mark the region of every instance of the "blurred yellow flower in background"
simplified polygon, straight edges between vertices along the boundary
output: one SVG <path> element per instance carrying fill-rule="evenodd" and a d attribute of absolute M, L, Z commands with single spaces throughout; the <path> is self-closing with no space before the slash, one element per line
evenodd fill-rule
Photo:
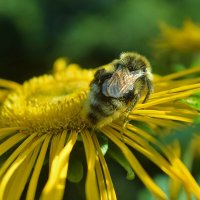
<path fill-rule="evenodd" d="M 200 25 L 197 24 L 189 20 L 187 20 L 183 23 L 183 27 L 181 28 L 176 28 L 163 23 L 160 26 L 161 34 L 160 38 L 159 38 L 155 40 L 153 45 L 158 49 L 169 50 L 174 50 L 180 52 L 200 51 Z"/>
<path fill-rule="evenodd" d="M 117 199 L 115 191 L 105 158 L 105 154 L 102 150 L 99 138 L 103 136 L 116 145 L 122 153 L 135 173 L 156 198 L 161 199 L 167 199 L 166 195 L 158 185 L 153 180 L 149 175 L 131 150 L 134 149 L 142 154 L 156 165 L 171 178 L 182 185 L 189 198 L 192 193 L 198 199 L 200 196 L 200 188 L 186 167 L 176 154 L 169 148 L 161 143 L 155 136 L 143 129 L 138 127 L 136 122 L 142 122 L 147 125 L 155 131 L 162 130 L 168 132 L 174 129 L 181 129 L 187 124 L 191 124 L 193 120 L 198 114 L 197 110 L 188 106 L 179 100 L 183 99 L 195 93 L 200 92 L 200 82 L 199 78 L 183 78 L 184 76 L 200 72 L 200 67 L 194 68 L 165 76 L 154 75 L 154 91 L 147 103 L 143 104 L 140 101 L 128 117 L 129 121 L 125 129 L 123 126 L 123 121 L 118 119 L 107 125 L 101 128 L 95 129 L 91 129 L 84 118 L 80 114 L 86 101 L 90 83 L 96 70 L 88 70 L 80 68 L 77 64 L 67 64 L 64 59 L 60 59 L 55 62 L 52 74 L 35 77 L 21 85 L 10 81 L 0 79 L 0 155 L 5 157 L 1 162 L 0 173 L 0 199 L 20 199 L 26 185 L 27 187 L 25 194 L 27 200 L 35 199 L 39 179 L 42 174 L 42 167 L 47 158 L 49 169 L 48 179 L 40 195 L 40 199 L 49 200 L 62 199 L 64 194 L 68 172 L 70 155 L 78 141 L 83 143 L 85 151 L 87 166 L 87 174 L 85 182 L 86 199 L 90 200 L 105 199 L 112 200 Z"/>

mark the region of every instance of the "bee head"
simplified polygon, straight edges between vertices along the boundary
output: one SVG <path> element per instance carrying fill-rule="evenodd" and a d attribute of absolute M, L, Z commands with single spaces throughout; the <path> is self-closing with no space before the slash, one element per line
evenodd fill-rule
<path fill-rule="evenodd" d="M 125 52 L 127 53 L 123 53 L 120 55 L 119 64 L 120 64 L 127 68 L 130 72 L 138 70 L 140 70 L 144 72 L 146 72 L 146 68 L 149 68 L 150 66 L 150 64 L 147 59 L 139 54 L 130 52 Z"/>

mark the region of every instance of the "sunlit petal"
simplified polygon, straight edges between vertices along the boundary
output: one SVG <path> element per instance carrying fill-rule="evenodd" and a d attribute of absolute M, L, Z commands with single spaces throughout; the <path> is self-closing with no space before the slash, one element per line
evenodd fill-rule
<path fill-rule="evenodd" d="M 101 151 L 99 143 L 97 138 L 96 135 L 93 135 L 93 140 L 97 150 L 98 154 L 99 160 L 101 164 L 104 176 L 104 180 L 106 182 L 107 190 L 108 200 L 113 200 L 117 199 L 116 195 L 112 181 L 105 159 Z"/>
<path fill-rule="evenodd" d="M 17 131 L 21 129 L 21 127 L 10 127 L 6 128 L 0 128 L 0 139 L 4 139 L 3 138 L 13 134 L 17 132 Z"/>
<path fill-rule="evenodd" d="M 42 166 L 43 166 L 43 164 L 46 154 L 47 149 L 49 144 L 50 138 L 51 137 L 47 135 L 43 143 L 38 157 L 35 165 L 34 169 L 29 185 L 26 198 L 28 200 L 36 199 L 33 197 L 35 197 L 35 193 L 37 185 L 38 180 Z"/>
<path fill-rule="evenodd" d="M 64 130 L 62 133 L 62 134 L 57 135 L 53 136 L 51 143 L 50 151 L 49 162 L 49 169 L 51 170 L 52 163 L 53 161 L 56 157 L 57 156 L 58 156 L 60 152 L 60 150 L 61 152 L 64 147 L 66 143 L 66 140 L 67 134 Z"/>
<path fill-rule="evenodd" d="M 20 88 L 21 86 L 21 85 L 15 82 L 3 79 L 0 79 L 0 87 L 2 87 L 10 89 L 14 89 L 15 90 Z"/>
<path fill-rule="evenodd" d="M 200 196 L 200 190 L 199 186 L 179 157 L 167 146 L 163 144 L 158 140 L 157 135 L 170 134 L 172 130 L 183 128 L 186 125 L 191 125 L 195 117 L 199 115 L 197 110 L 186 105 L 181 100 L 200 91 L 200 78 L 189 78 L 183 77 L 192 74 L 200 73 L 200 67 L 195 68 L 165 76 L 153 75 L 154 79 L 154 91 L 146 103 L 142 103 L 143 95 L 138 103 L 130 113 L 127 119 L 126 125 L 124 125 L 124 117 L 126 113 L 122 113 L 117 120 L 109 118 L 107 125 L 100 128 L 88 123 L 87 112 L 87 100 L 91 82 L 97 69 L 90 70 L 86 69 L 82 69 L 76 64 L 70 64 L 65 59 L 61 58 L 55 64 L 52 74 L 45 75 L 33 78 L 21 85 L 13 82 L 0 79 L 1 92 L 0 97 L 0 154 L 3 158 L 2 164 L 0 168 L 0 199 L 10 199 L 19 200 L 23 195 L 28 200 L 34 199 L 38 197 L 45 200 L 63 199 L 67 181 L 67 176 L 70 156 L 76 144 L 77 149 L 82 142 L 84 146 L 85 154 L 87 165 L 87 174 L 85 182 L 85 191 L 87 200 L 94 200 L 102 199 L 115 200 L 117 198 L 109 171 L 104 155 L 101 150 L 99 138 L 103 136 L 108 142 L 108 149 L 110 141 L 116 144 L 117 148 L 124 154 L 125 159 L 129 162 L 131 167 L 144 184 L 153 194 L 157 199 L 167 199 L 166 195 L 147 173 L 136 157 L 132 150 L 136 151 L 152 162 L 181 187 L 183 187 L 188 198 L 191 194 L 197 198 Z M 47 159 L 49 167 L 49 172 L 47 181 L 41 195 L 37 193 L 37 187 L 43 172 L 42 168 Z M 108 63 L 106 68 L 112 67 Z M 144 124 L 144 128 L 139 125 Z"/>
<path fill-rule="evenodd" d="M 16 144 L 22 140 L 27 137 L 27 135 L 18 133 L 19 134 L 12 135 L 14 136 L 9 137 L 9 139 L 8 139 L 1 144 L 0 145 L 0 155 L 4 154 L 4 153 L 14 146 Z"/>
<path fill-rule="evenodd" d="M 1 178 L 9 167 L 10 165 L 12 166 L 14 161 L 15 163 L 16 161 L 16 166 L 19 166 L 20 164 L 26 157 L 30 153 L 34 150 L 34 148 L 44 140 L 44 136 L 34 140 L 34 139 L 37 134 L 33 134 L 27 138 L 10 156 L 4 163 L 0 169 L 0 178 Z"/>
<path fill-rule="evenodd" d="M 35 149 L 32 155 L 30 154 L 24 161 L 16 171 L 12 178 L 10 179 L 9 183 L 9 187 L 6 188 L 5 195 L 5 199 L 9 199 L 16 200 L 20 199 L 20 195 L 21 196 L 33 168 L 39 152 L 41 146 L 39 144 Z"/>
<path fill-rule="evenodd" d="M 105 128 L 102 129 L 103 133 L 109 138 L 119 147 L 126 158 L 130 164 L 134 171 L 146 186 L 157 198 L 165 200 L 167 199 L 167 197 L 163 191 L 158 187 L 146 172 L 143 168 L 139 162 L 126 145 L 117 138 L 112 135 L 114 134 L 110 134 L 114 131 L 108 130 Z"/>
<path fill-rule="evenodd" d="M 49 178 L 43 190 L 41 199 L 47 200 L 62 199 L 65 187 L 67 174 L 69 161 L 69 157 L 73 147 L 77 139 L 77 134 L 76 132 L 72 132 L 69 136 L 68 140 L 66 144 L 63 149 L 59 152 L 59 154 L 55 156 L 52 163 L 52 167 L 50 171 Z"/>
<path fill-rule="evenodd" d="M 7 162 L 4 163 L 3 167 L 2 167 L 0 172 L 1 174 L 4 173 L 4 169 L 5 171 L 10 163 L 8 163 L 13 161 L 11 160 L 17 159 L 13 162 L 11 166 L 8 170 L 7 170 L 2 179 L 0 186 L 1 189 L 0 194 L 0 200 L 2 197 L 2 199 L 4 198 L 4 194 L 7 186 L 8 188 L 9 186 L 9 181 L 14 174 L 15 172 L 25 160 L 34 150 L 37 145 L 41 145 L 41 143 L 44 139 L 44 137 L 41 137 L 30 145 L 30 147 L 26 146 L 26 149 L 19 155 L 20 156 L 16 155 L 16 150 L 7 161 Z M 19 156 L 16 158 L 16 157 L 14 156 Z"/>
<path fill-rule="evenodd" d="M 87 200 L 91 200 L 95 199 L 98 200 L 99 198 L 99 194 L 97 184 L 96 176 L 95 171 L 96 153 L 94 145 L 92 141 L 92 140 L 91 136 L 89 132 L 85 132 L 81 133 L 86 154 L 87 164 L 87 170 L 86 187 L 86 196 Z"/>

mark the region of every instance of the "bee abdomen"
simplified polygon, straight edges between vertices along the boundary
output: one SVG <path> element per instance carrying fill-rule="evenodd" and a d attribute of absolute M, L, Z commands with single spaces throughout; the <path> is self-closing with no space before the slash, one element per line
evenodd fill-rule
<path fill-rule="evenodd" d="M 91 104 L 90 107 L 91 110 L 99 115 L 103 117 L 106 117 L 112 114 L 113 112 L 111 109 L 107 108 L 104 106 L 100 104 Z"/>
<path fill-rule="evenodd" d="M 101 121 L 102 120 L 114 115 L 116 111 L 121 110 L 125 103 L 118 99 L 115 99 L 111 98 L 111 99 L 107 97 L 102 97 L 101 95 L 101 98 L 96 99 L 96 98 L 91 101 L 89 107 L 89 111 L 87 116 L 90 122 L 94 125 L 95 125 Z"/>
<path fill-rule="evenodd" d="M 101 103 L 97 104 L 92 104 L 91 102 L 90 107 L 90 112 L 88 113 L 88 117 L 91 122 L 95 124 L 99 122 L 100 120 L 113 114 L 114 112 L 112 105 L 106 106 L 105 105 Z"/>
<path fill-rule="evenodd" d="M 100 119 L 99 118 L 95 113 L 91 112 L 89 112 L 87 118 L 88 116 L 88 118 L 91 124 L 92 123 L 93 125 L 97 124 Z"/>

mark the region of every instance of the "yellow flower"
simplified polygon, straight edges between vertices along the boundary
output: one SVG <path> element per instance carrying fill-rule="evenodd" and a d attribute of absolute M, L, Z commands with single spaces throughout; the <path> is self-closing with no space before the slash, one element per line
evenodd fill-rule
<path fill-rule="evenodd" d="M 200 197 L 200 188 L 188 170 L 175 153 L 156 139 L 156 135 L 154 136 L 143 129 L 138 127 L 135 122 L 143 122 L 156 131 L 161 130 L 178 129 L 184 126 L 184 124 L 191 124 L 198 113 L 195 109 L 190 108 L 179 100 L 187 97 L 195 93 L 200 91 L 200 87 L 199 78 L 187 79 L 179 79 L 186 75 L 200 72 L 200 67 L 195 68 L 162 77 L 154 74 L 154 83 L 155 91 L 151 96 L 147 103 L 143 104 L 139 102 L 129 116 L 129 121 L 125 129 L 123 126 L 123 122 L 118 119 L 101 128 L 92 130 L 88 125 L 85 118 L 80 114 L 83 108 L 84 102 L 87 98 L 90 83 L 96 70 L 88 70 L 82 69 L 76 64 L 66 64 L 63 59 L 59 59 L 55 64 L 53 73 L 50 75 L 45 75 L 33 78 L 22 85 L 4 80 L 0 80 L 0 155 L 6 157 L 0 168 L 0 199 L 20 199 L 23 191 L 26 185 L 26 199 L 29 200 L 35 199 L 36 191 L 42 168 L 46 157 L 48 158 L 49 170 L 48 179 L 40 196 L 41 199 L 48 200 L 62 199 L 66 185 L 66 180 L 68 173 L 69 161 L 70 155 L 78 141 L 83 142 L 87 164 L 87 175 L 85 184 L 86 198 L 90 200 L 106 199 L 111 200 L 117 199 L 116 195 L 106 162 L 105 158 L 100 146 L 99 137 L 104 135 L 118 147 L 125 157 L 136 174 L 157 199 L 167 199 L 166 195 L 147 173 L 134 154 L 130 149 L 134 149 L 142 154 L 156 165 L 171 178 L 180 183 L 188 194 L 192 194 L 198 198 Z"/>
<path fill-rule="evenodd" d="M 163 23 L 160 27 L 161 29 L 161 37 L 155 41 L 154 45 L 157 49 L 174 50 L 180 52 L 200 51 L 200 26 L 197 24 L 196 24 L 189 20 L 188 20 L 186 21 L 185 21 L 182 28 L 175 28 Z"/>
<path fill-rule="evenodd" d="M 185 146 L 183 147 L 185 148 L 184 151 L 185 152 L 182 156 L 185 161 L 186 159 L 187 166 L 190 170 L 193 167 L 194 163 L 195 157 L 199 158 L 199 146 L 200 138 L 199 136 L 194 134 L 192 140 Z M 181 184 L 179 181 L 172 179 L 170 179 L 169 182 L 169 189 L 168 187 L 170 199 L 174 200 L 180 198 L 180 195 L 183 195 L 181 189 Z M 180 159 L 182 152 L 181 153 L 181 148 L 179 142 L 179 141 L 176 140 L 171 147 L 172 148 L 174 153 L 176 153 L 177 157 L 179 157 Z M 190 193 L 186 191 L 187 199 L 190 199 Z M 198 126 L 197 128 L 194 129 L 198 129 Z"/>

